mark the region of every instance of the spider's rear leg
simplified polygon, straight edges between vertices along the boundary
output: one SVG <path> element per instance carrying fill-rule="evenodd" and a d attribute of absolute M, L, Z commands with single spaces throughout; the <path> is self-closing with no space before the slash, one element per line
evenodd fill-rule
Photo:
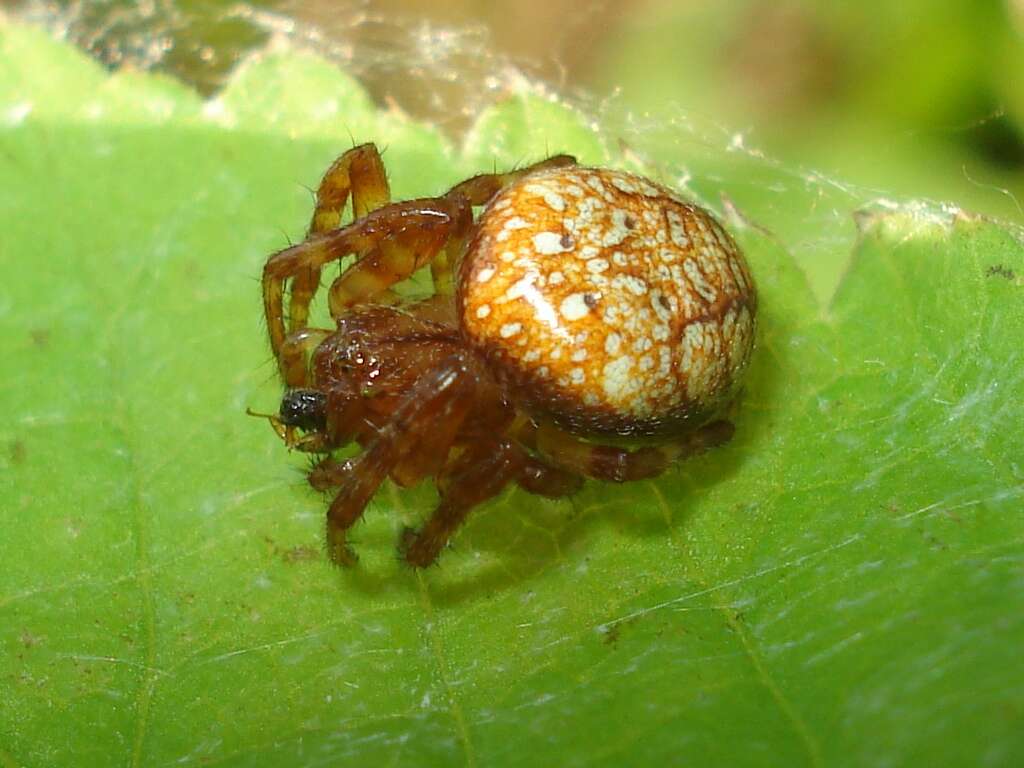
<path fill-rule="evenodd" d="M 457 352 L 431 372 L 421 377 L 396 409 L 390 422 L 383 428 L 348 470 L 341 489 L 329 508 L 327 520 L 327 546 L 330 559 L 338 565 L 351 565 L 357 560 L 346 541 L 348 531 L 361 517 L 369 501 L 388 474 L 411 452 L 419 450 L 441 423 L 448 427 L 462 423 L 473 401 L 473 389 L 477 374 L 465 352 Z M 437 445 L 435 440 L 430 448 L 447 456 L 450 445 Z M 456 429 L 446 429 L 451 435 Z"/>
<path fill-rule="evenodd" d="M 611 482 L 622 482 L 651 478 L 661 474 L 674 462 L 700 453 L 728 442 L 734 432 L 733 423 L 717 419 L 683 436 L 660 445 L 644 447 L 632 450 L 580 440 L 549 424 L 542 425 L 537 432 L 536 441 L 538 452 L 551 463 L 568 471 Z"/>
<path fill-rule="evenodd" d="M 573 495 L 581 489 L 583 484 L 583 477 L 579 474 L 540 461 L 530 456 L 517 479 L 518 485 L 530 493 L 549 498 L 560 498 Z"/>
<path fill-rule="evenodd" d="M 353 221 L 390 203 L 390 191 L 385 168 L 375 144 L 368 143 L 350 149 L 337 158 L 324 175 L 316 192 L 316 202 L 306 239 L 338 228 L 350 196 L 352 201 Z M 307 322 L 309 304 L 320 283 L 321 267 L 312 267 L 296 274 L 291 291 L 292 300 L 289 308 L 290 329 L 302 328 Z"/>

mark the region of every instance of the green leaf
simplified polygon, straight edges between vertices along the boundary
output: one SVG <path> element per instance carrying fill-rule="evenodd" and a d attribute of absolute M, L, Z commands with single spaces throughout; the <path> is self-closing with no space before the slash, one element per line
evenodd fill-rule
<path fill-rule="evenodd" d="M 576 111 L 524 91 L 483 114 L 461 148 L 432 128 L 376 109 L 354 80 L 303 53 L 283 51 L 248 63 L 215 101 L 203 104 L 181 85 L 144 75 L 107 77 L 83 57 L 29 29 L 0 23 L 0 339 L 0 500 L 0 765 L 108 764 L 322 765 L 648 765 L 1010 765 L 1024 758 L 1024 670 L 1017 659 L 1024 636 L 1024 467 L 1019 446 L 1024 386 L 1024 250 L 1018 233 L 948 208 L 892 203 L 863 207 L 848 191 L 724 146 L 701 157 L 654 136 L 643 159 L 614 155 L 618 128 L 599 135 Z M 470 173 L 567 151 L 612 164 L 641 163 L 719 208 L 748 254 L 759 285 L 761 335 L 733 442 L 654 481 L 616 487 L 591 483 L 572 501 L 552 502 L 511 490 L 473 516 L 435 570 L 410 573 L 394 558 L 397 533 L 430 511 L 432 489 L 381 492 L 356 532 L 360 568 L 340 573 L 320 553 L 325 501 L 304 484 L 302 465 L 246 407 L 273 408 L 280 391 L 264 338 L 257 280 L 265 255 L 301 235 L 312 203 L 307 188 L 352 140 L 380 142 L 399 196 L 432 194 Z M 804 267 L 814 249 L 828 263 L 815 282 Z"/>

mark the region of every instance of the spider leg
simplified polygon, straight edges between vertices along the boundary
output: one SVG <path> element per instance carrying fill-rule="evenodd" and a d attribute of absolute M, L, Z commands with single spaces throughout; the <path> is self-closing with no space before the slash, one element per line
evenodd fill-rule
<path fill-rule="evenodd" d="M 348 150 L 336 159 L 324 174 L 316 193 L 316 205 L 309 228 L 309 235 L 319 234 L 339 227 L 341 215 L 351 195 L 354 220 L 390 203 L 390 190 L 385 168 L 375 144 L 367 143 Z"/>
<path fill-rule="evenodd" d="M 307 234 L 308 238 L 339 228 L 343 212 L 351 196 L 354 221 L 390 202 L 390 191 L 385 168 L 375 144 L 368 143 L 350 149 L 337 158 L 324 174 L 316 193 L 316 203 Z M 304 270 L 296 275 L 291 288 L 290 327 L 294 329 L 303 327 L 308 319 L 308 308 L 313 295 L 319 286 L 321 269 L 317 267 Z"/>
<path fill-rule="evenodd" d="M 452 187 L 444 196 L 445 198 L 462 197 L 469 201 L 472 206 L 481 206 L 485 204 L 496 194 L 504 188 L 525 176 L 547 169 L 577 165 L 574 157 L 562 154 L 551 157 L 523 168 L 503 173 L 480 174 L 464 181 Z"/>
<path fill-rule="evenodd" d="M 402 487 L 411 487 L 426 477 L 438 474 L 446 463 L 449 451 L 453 443 L 471 404 L 468 398 L 463 398 L 463 402 L 453 404 L 456 418 L 448 420 L 437 420 L 430 429 L 422 434 L 413 451 L 404 456 L 396 465 L 390 475 L 392 480 Z"/>
<path fill-rule="evenodd" d="M 540 461 L 529 456 L 517 480 L 519 486 L 530 493 L 550 498 L 558 498 L 572 495 L 581 489 L 583 482 L 583 477 L 579 474 Z"/>
<path fill-rule="evenodd" d="M 395 411 L 390 422 L 381 429 L 367 448 L 346 471 L 340 491 L 329 508 L 327 518 L 327 547 L 330 558 L 338 565 L 352 565 L 356 558 L 346 541 L 347 531 L 361 518 L 366 506 L 380 485 L 392 470 L 410 451 L 418 449 L 438 424 L 461 423 L 471 405 L 475 374 L 468 360 L 468 353 L 458 352 L 428 374 L 422 376 Z M 450 446 L 437 445 L 434 449 L 446 456 Z"/>
<path fill-rule="evenodd" d="M 410 277 L 416 270 L 439 257 L 447 264 L 449 247 L 461 251 L 472 225 L 472 209 L 464 197 L 444 197 L 413 201 L 389 206 L 371 215 L 382 217 L 394 210 L 394 215 L 379 228 L 375 247 L 347 269 L 330 287 L 328 297 L 331 315 L 336 318 L 344 314 L 354 306 L 375 299 L 383 294 L 392 286 Z M 408 214 L 402 210 L 403 205 L 420 215 L 418 222 L 407 221 Z"/>
<path fill-rule="evenodd" d="M 445 245 L 430 262 L 431 277 L 434 288 L 435 295 L 450 297 L 455 295 L 455 286 L 454 269 L 465 250 L 471 230 L 470 222 L 464 227 L 455 232 Z"/>
<path fill-rule="evenodd" d="M 468 201 L 470 206 L 481 206 L 487 203 L 497 192 L 526 175 L 545 169 L 570 165 L 575 165 L 575 159 L 567 155 L 558 155 L 518 170 L 502 174 L 483 174 L 475 176 L 452 187 L 443 197 L 451 200 L 464 199 Z M 455 288 L 454 277 L 454 269 L 465 249 L 468 233 L 468 228 L 461 238 L 453 236 L 442 250 L 430 263 L 435 293 L 450 296 L 454 295 Z"/>
<path fill-rule="evenodd" d="M 734 432 L 733 423 L 717 419 L 675 440 L 656 446 L 644 447 L 632 450 L 580 440 L 549 424 L 540 425 L 536 437 L 536 446 L 540 455 L 555 465 L 568 471 L 606 481 L 621 482 L 650 478 L 659 475 L 674 462 L 728 442 Z"/>
<path fill-rule="evenodd" d="M 525 453 L 510 440 L 485 440 L 469 448 L 448 465 L 440 474 L 437 481 L 441 496 L 438 507 L 419 532 L 406 531 L 401 544 L 406 561 L 413 567 L 426 567 L 433 563 L 452 535 L 473 508 L 498 493 L 521 473 L 525 458 Z"/>
<path fill-rule="evenodd" d="M 310 303 L 319 283 L 321 267 L 355 252 L 359 258 L 332 285 L 328 297 L 332 316 L 338 317 L 357 304 L 385 296 L 390 287 L 437 258 L 434 279 L 439 293 L 450 295 L 454 289 L 452 271 L 471 231 L 473 205 L 482 205 L 501 188 L 523 176 L 545 168 L 573 164 L 572 157 L 561 155 L 510 173 L 480 175 L 460 183 L 443 196 L 387 205 L 388 185 L 379 155 L 373 145 L 363 145 L 343 154 L 327 172 L 318 191 L 318 200 L 307 240 L 270 256 L 263 270 L 264 306 L 272 350 L 278 356 L 287 331 L 300 331 L 307 323 Z M 354 222 L 340 229 L 330 229 L 338 223 L 348 196 L 353 197 Z M 284 315 L 284 281 L 292 280 L 286 332 Z"/>
<path fill-rule="evenodd" d="M 316 462 L 311 468 L 307 480 L 315 490 L 324 491 L 341 486 L 346 482 L 355 464 L 355 459 L 348 458 L 341 460 L 325 457 Z"/>
<path fill-rule="evenodd" d="M 289 388 L 299 388 L 309 386 L 310 378 L 310 361 L 312 353 L 321 342 L 332 334 L 331 330 L 305 327 L 286 336 L 278 354 L 279 366 L 286 384 Z"/>
<path fill-rule="evenodd" d="M 297 332 L 303 328 L 291 323 L 286 331 L 283 306 L 286 281 L 295 279 L 310 270 L 319 270 L 326 264 L 354 253 L 363 257 L 349 268 L 332 286 L 332 311 L 338 317 L 343 310 L 388 288 L 425 264 L 442 248 L 452 233 L 470 225 L 471 209 L 462 201 L 453 202 L 441 199 L 425 199 L 392 204 L 372 212 L 345 227 L 319 235 L 273 254 L 264 265 L 262 283 L 265 314 L 273 353 L 279 357 L 287 332 Z M 298 302 L 306 304 L 299 317 L 306 317 L 310 295 L 291 295 L 292 308 Z"/>

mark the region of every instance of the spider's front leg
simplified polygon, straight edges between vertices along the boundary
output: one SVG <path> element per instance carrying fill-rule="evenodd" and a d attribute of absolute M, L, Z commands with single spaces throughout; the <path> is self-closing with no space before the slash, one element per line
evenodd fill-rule
<path fill-rule="evenodd" d="M 405 559 L 411 566 L 421 568 L 431 565 L 459 526 L 473 508 L 496 495 L 509 483 L 519 478 L 528 459 L 523 450 L 507 439 L 483 440 L 469 447 L 445 468 L 438 477 L 437 483 L 441 498 L 437 507 L 424 526 L 417 532 L 406 530 L 401 545 Z"/>
<path fill-rule="evenodd" d="M 433 198 L 392 204 L 375 210 L 345 227 L 316 236 L 272 255 L 264 266 L 262 282 L 265 314 L 273 353 L 279 360 L 287 333 L 301 331 L 308 313 L 309 295 L 292 293 L 290 312 L 294 319 L 296 301 L 302 304 L 298 316 L 304 320 L 302 326 L 291 322 L 286 330 L 284 316 L 284 295 L 286 282 L 300 280 L 313 271 L 318 272 L 326 264 L 352 254 L 359 257 L 332 286 L 330 294 L 331 315 L 339 317 L 355 304 L 368 300 L 409 276 L 432 259 L 452 237 L 463 237 L 472 222 L 472 211 L 466 199 L 458 196 L 454 198 Z"/>
<path fill-rule="evenodd" d="M 454 436 L 473 402 L 473 390 L 478 374 L 466 352 L 456 352 L 435 369 L 419 379 L 394 412 L 391 419 L 353 463 L 343 468 L 342 487 L 329 508 L 327 519 L 327 549 L 332 561 L 340 565 L 352 565 L 356 559 L 347 542 L 347 532 L 361 517 L 367 504 L 389 473 L 413 452 L 425 452 L 433 456 L 447 456 Z"/>
<path fill-rule="evenodd" d="M 418 253 L 415 247 L 397 237 L 384 237 L 373 251 L 365 254 L 332 284 L 329 293 L 329 305 L 332 316 L 337 318 L 356 305 L 369 301 L 429 262 L 436 293 L 449 296 L 454 294 L 453 269 L 464 251 L 472 227 L 472 206 L 482 206 L 506 186 L 528 175 L 545 169 L 575 164 L 575 159 L 567 155 L 559 155 L 521 169 L 502 174 L 481 174 L 457 184 L 441 197 L 412 201 L 406 205 L 418 206 L 421 211 L 447 212 L 450 220 L 443 242 Z M 398 207 L 392 205 L 378 213 Z"/>
<path fill-rule="evenodd" d="M 316 204 L 307 233 L 306 239 L 338 228 L 350 196 L 352 201 L 353 221 L 390 203 L 390 191 L 385 168 L 375 144 L 367 143 L 350 149 L 337 158 L 324 175 L 316 192 Z M 295 275 L 292 286 L 289 312 L 290 329 L 302 329 L 306 324 L 310 302 L 320 283 L 321 268 L 310 268 Z"/>

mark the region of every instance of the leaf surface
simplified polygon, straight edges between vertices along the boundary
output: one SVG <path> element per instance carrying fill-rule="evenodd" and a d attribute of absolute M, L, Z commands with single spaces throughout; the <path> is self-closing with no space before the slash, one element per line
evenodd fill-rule
<path fill-rule="evenodd" d="M 1024 672 L 1017 657 L 1024 637 L 1024 474 L 1020 446 L 1024 384 L 1024 253 L 1017 233 L 949 209 L 912 204 L 862 207 L 846 190 L 785 186 L 792 172 L 725 150 L 700 158 L 651 136 L 651 173 L 682 186 L 721 212 L 747 252 L 760 289 L 760 340 L 733 443 L 653 481 L 618 487 L 590 483 L 571 501 L 554 502 L 510 491 L 472 517 L 436 570 L 409 573 L 394 558 L 398 532 L 430 511 L 432 489 L 381 492 L 356 532 L 360 568 L 339 573 L 320 552 L 325 502 L 303 482 L 302 466 L 246 408 L 272 409 L 280 392 L 264 339 L 257 279 L 266 254 L 301 236 L 312 203 L 307 189 L 351 139 L 384 145 L 396 197 L 433 194 L 467 175 L 564 151 L 622 166 L 636 162 L 572 108 L 524 90 L 483 114 L 461 147 L 432 128 L 377 109 L 355 81 L 305 53 L 283 51 L 247 63 L 217 99 L 206 103 L 175 82 L 146 75 L 109 75 L 32 28 L 0 25 L 0 332 L 0 404 L 6 417 L 0 428 L 0 764 L 416 765 L 829 764 L 1007 765 L 1024 756 Z"/>

